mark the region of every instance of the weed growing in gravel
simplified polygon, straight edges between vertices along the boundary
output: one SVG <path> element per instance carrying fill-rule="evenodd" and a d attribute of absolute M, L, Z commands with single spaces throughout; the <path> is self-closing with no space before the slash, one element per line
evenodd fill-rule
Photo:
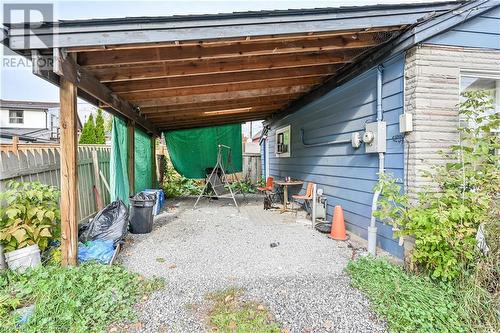
<path fill-rule="evenodd" d="M 250 333 L 277 333 L 281 332 L 280 326 L 273 322 L 272 316 L 264 306 L 255 302 L 242 301 L 243 290 L 236 288 L 230 288 L 225 290 L 209 294 L 206 298 L 214 304 L 209 312 L 209 324 L 213 332 L 227 332 Z"/>
<path fill-rule="evenodd" d="M 24 273 L 19 273 L 8 271 L 0 274 L 0 332 L 69 332 L 73 333 L 88 332 L 104 332 L 112 324 L 135 319 L 133 306 L 142 295 L 164 287 L 164 282 L 159 279 L 146 280 L 136 274 L 131 273 L 119 266 L 110 266 L 93 263 L 89 263 L 73 268 L 64 268 L 56 266 L 39 267 Z M 25 324 L 18 326 L 19 314 L 15 309 L 34 304 L 34 311 Z"/>
<path fill-rule="evenodd" d="M 470 325 L 476 320 L 470 316 L 475 315 L 468 309 L 470 305 L 466 304 L 462 295 L 463 291 L 453 284 L 433 281 L 428 276 L 420 276 L 406 273 L 401 267 L 390 264 L 386 260 L 367 257 L 350 262 L 347 267 L 347 271 L 351 277 L 353 286 L 364 292 L 368 297 L 373 305 L 375 312 L 386 318 L 389 330 L 393 332 L 466 332 L 488 331 Z"/>

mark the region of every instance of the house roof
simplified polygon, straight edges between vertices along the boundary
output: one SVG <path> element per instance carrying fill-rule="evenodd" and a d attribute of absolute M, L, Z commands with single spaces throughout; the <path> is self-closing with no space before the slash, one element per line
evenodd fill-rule
<path fill-rule="evenodd" d="M 276 11 L 249 12 L 228 14 L 65 21 L 54 23 L 46 22 L 38 28 L 27 31 L 18 26 L 10 26 L 7 42 L 10 48 L 25 56 L 36 60 L 54 56 L 55 67 L 50 69 L 35 66 L 35 73 L 49 81 L 58 84 L 60 76 L 78 85 L 81 97 L 115 114 L 131 120 L 151 133 L 173 129 L 199 127 L 283 116 L 365 70 L 396 50 L 400 51 L 421 39 L 415 36 L 429 36 L 491 7 L 496 1 L 479 0 L 470 2 L 450 2 Z"/>
<path fill-rule="evenodd" d="M 59 107 L 59 103 L 44 102 L 30 101 L 10 100 L 6 100 L 0 99 L 0 107 L 5 108 L 31 109 L 38 109 L 47 110 L 53 108 L 57 108 Z"/>

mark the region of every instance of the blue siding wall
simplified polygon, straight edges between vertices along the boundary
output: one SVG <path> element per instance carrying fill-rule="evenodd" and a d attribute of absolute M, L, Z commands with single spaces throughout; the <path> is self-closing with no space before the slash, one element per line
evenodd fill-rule
<path fill-rule="evenodd" d="M 331 214 L 335 205 L 343 206 L 347 229 L 366 239 L 371 212 L 372 190 L 377 181 L 378 163 L 378 154 L 366 154 L 364 144 L 358 149 L 352 148 L 350 144 L 331 145 L 316 147 L 305 147 L 301 144 L 300 133 L 302 127 L 305 132 L 305 140 L 309 143 L 319 143 L 339 139 L 350 139 L 351 133 L 364 130 L 364 123 L 376 121 L 376 92 L 377 78 L 376 69 L 372 69 L 290 115 L 273 123 L 269 136 L 270 175 L 281 179 L 286 176 L 313 182 L 323 189 L 328 201 L 328 220 L 332 218 Z M 399 56 L 384 63 L 383 84 L 383 103 L 384 119 L 387 123 L 387 138 L 386 170 L 402 180 L 403 176 L 403 145 L 392 140 L 393 136 L 399 134 L 399 116 L 403 111 L 403 88 L 404 56 Z M 275 129 L 291 124 L 291 158 L 278 158 L 275 154 Z M 378 223 L 378 246 L 401 258 L 404 250 L 392 236 L 392 230 L 390 226 Z"/>
<path fill-rule="evenodd" d="M 495 49 L 500 49 L 500 6 L 481 15 L 455 27 L 449 31 L 434 37 L 424 43 L 454 46 L 484 48 Z"/>

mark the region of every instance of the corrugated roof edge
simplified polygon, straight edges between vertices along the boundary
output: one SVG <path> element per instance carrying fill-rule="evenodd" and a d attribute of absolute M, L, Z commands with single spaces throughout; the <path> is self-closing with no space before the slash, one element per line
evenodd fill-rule
<path fill-rule="evenodd" d="M 316 15 L 323 14 L 359 12 L 363 11 L 376 10 L 406 9 L 428 7 L 458 6 L 466 2 L 465 0 L 459 0 L 455 1 L 430 2 L 416 3 L 390 4 L 382 4 L 362 6 L 354 6 L 332 7 L 304 9 L 270 10 L 209 14 L 196 14 L 184 15 L 162 16 L 146 16 L 136 17 L 114 18 L 91 19 L 73 20 L 60 20 L 56 22 L 29 22 L 35 24 L 40 28 L 50 27 L 56 24 L 60 27 L 66 27 L 92 25 L 127 24 L 140 23 L 148 23 L 169 22 L 182 21 L 205 20 L 246 18 L 270 16 L 296 16 L 316 14 Z M 23 23 L 18 24 L 2 23 L 9 28 L 21 28 L 27 25 Z"/>

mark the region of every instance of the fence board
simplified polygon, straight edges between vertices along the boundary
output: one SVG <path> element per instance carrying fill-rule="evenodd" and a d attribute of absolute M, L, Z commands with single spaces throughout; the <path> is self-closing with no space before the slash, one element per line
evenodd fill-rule
<path fill-rule="evenodd" d="M 39 181 L 45 184 L 60 187 L 60 160 L 59 147 L 55 145 L 43 145 L 31 148 L 25 145 L 16 152 L 6 149 L 0 150 L 0 192 L 6 189 L 8 181 L 13 180 L 21 182 Z M 93 187 L 95 183 L 92 161 L 92 151 L 96 150 L 100 169 L 109 183 L 109 175 L 110 147 L 101 145 L 78 146 L 78 197 L 79 199 L 78 220 L 83 221 L 97 212 Z M 105 187 L 101 179 L 99 177 L 100 188 L 103 189 L 101 195 L 104 205 L 110 204 L 110 196 Z"/>

